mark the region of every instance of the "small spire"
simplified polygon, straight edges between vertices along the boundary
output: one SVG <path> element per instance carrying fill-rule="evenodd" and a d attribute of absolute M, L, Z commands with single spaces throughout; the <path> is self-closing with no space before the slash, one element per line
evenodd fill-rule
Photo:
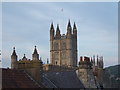
<path fill-rule="evenodd" d="M 75 22 L 74 21 L 73 30 L 77 30 Z"/>
<path fill-rule="evenodd" d="M 13 50 L 15 50 L 15 47 L 13 47 Z"/>
<path fill-rule="evenodd" d="M 57 24 L 57 30 L 59 30 L 59 24 Z"/>
<path fill-rule="evenodd" d="M 70 25 L 70 20 L 69 20 L 67 28 L 67 36 L 70 37 L 71 37 L 72 32 L 71 23 Z"/>
<path fill-rule="evenodd" d="M 13 51 L 12 55 L 16 55 L 15 47 L 13 47 Z"/>
<path fill-rule="evenodd" d="M 34 54 L 38 54 L 36 47 L 36 45 L 33 53 Z"/>
<path fill-rule="evenodd" d="M 97 56 L 97 61 L 98 59 L 98 54 Z"/>
<path fill-rule="evenodd" d="M 56 38 L 60 38 L 60 35 L 59 24 L 57 24 L 56 34 Z"/>
<path fill-rule="evenodd" d="M 70 20 L 69 18 L 68 27 L 66 28 L 71 28 Z"/>
<path fill-rule="evenodd" d="M 95 55 L 93 55 L 93 63 L 95 66 Z"/>
<path fill-rule="evenodd" d="M 25 53 L 22 59 L 23 60 L 27 60 Z"/>
<path fill-rule="evenodd" d="M 51 29 L 50 27 L 51 30 L 54 29 L 53 22 L 51 24 Z"/>
<path fill-rule="evenodd" d="M 98 54 L 97 56 L 97 67 L 99 63 L 98 58 Z"/>
<path fill-rule="evenodd" d="M 23 58 L 26 58 L 26 55 L 24 54 Z"/>
<path fill-rule="evenodd" d="M 49 61 L 47 57 L 47 64 L 49 64 Z"/>

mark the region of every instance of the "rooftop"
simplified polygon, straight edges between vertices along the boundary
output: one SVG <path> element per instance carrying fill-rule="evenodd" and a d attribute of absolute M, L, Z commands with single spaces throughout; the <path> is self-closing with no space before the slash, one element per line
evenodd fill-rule
<path fill-rule="evenodd" d="M 23 70 L 10 69 L 6 69 L 2 68 L 2 88 L 42 88 L 42 85 L 40 85 L 36 82 Z"/>
<path fill-rule="evenodd" d="M 59 71 L 61 72 L 55 71 L 52 71 L 48 72 L 44 72 L 43 78 L 44 84 L 45 85 L 50 88 L 56 88 L 54 87 L 61 88 L 84 88 L 83 84 L 81 82 L 77 76 L 76 72 L 74 71 Z M 49 82 L 51 83 L 46 83 Z"/>

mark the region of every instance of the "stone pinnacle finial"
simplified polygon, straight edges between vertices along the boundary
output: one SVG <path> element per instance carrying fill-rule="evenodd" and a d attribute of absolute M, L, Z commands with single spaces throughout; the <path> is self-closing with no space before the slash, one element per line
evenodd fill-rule
<path fill-rule="evenodd" d="M 69 35 L 69 38 L 71 36 L 72 32 L 71 23 L 70 25 L 70 20 L 69 20 L 67 28 L 67 35 Z"/>
<path fill-rule="evenodd" d="M 36 44 L 35 47 L 33 54 L 38 54 L 36 47 Z"/>
<path fill-rule="evenodd" d="M 76 30 L 76 25 L 74 21 L 73 30 Z"/>
<path fill-rule="evenodd" d="M 70 20 L 69 18 L 68 27 L 71 27 Z"/>
<path fill-rule="evenodd" d="M 47 64 L 49 64 L 49 61 L 47 57 Z"/>
<path fill-rule="evenodd" d="M 99 63 L 98 56 L 97 54 L 97 56 L 97 67 Z"/>
<path fill-rule="evenodd" d="M 57 24 L 57 30 L 59 30 L 59 24 Z"/>
<path fill-rule="evenodd" d="M 59 24 L 57 24 L 56 36 L 58 38 L 60 38 L 60 33 Z"/>
<path fill-rule="evenodd" d="M 97 61 L 98 59 L 98 54 L 97 56 Z"/>
<path fill-rule="evenodd" d="M 12 55 L 16 55 L 15 47 L 13 47 L 13 51 Z"/>
<path fill-rule="evenodd" d="M 13 47 L 13 50 L 15 50 L 15 47 Z"/>
<path fill-rule="evenodd" d="M 54 29 L 53 22 L 51 24 L 51 28 L 49 29 Z"/>

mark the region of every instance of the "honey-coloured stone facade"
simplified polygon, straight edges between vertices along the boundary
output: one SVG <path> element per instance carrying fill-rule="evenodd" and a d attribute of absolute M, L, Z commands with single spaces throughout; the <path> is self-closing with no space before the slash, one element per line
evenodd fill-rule
<path fill-rule="evenodd" d="M 50 34 L 50 61 L 52 65 L 65 66 L 72 67 L 76 67 L 77 65 L 77 30 L 76 25 L 74 22 L 73 29 L 72 28 L 70 22 L 70 20 L 69 20 L 67 28 L 67 32 L 65 36 L 65 34 L 61 35 L 60 32 L 59 25 L 57 25 L 56 34 L 55 33 L 54 27 L 52 22 L 52 25 L 51 23 Z"/>
<path fill-rule="evenodd" d="M 35 80 L 39 83 L 41 81 L 41 77 L 43 68 L 42 60 L 40 58 L 39 60 L 39 55 L 37 51 L 36 46 L 35 47 L 34 51 L 32 55 L 32 60 L 26 58 L 25 53 L 22 59 L 18 60 L 18 57 L 15 50 L 15 46 L 13 49 L 13 52 L 11 56 L 11 69 L 19 69 L 24 70 Z"/>

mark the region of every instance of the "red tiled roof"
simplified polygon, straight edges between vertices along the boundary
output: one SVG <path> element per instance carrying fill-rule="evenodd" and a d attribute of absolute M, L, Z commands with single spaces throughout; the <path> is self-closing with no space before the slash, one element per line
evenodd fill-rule
<path fill-rule="evenodd" d="M 25 71 L 24 73 L 24 70 L 9 69 L 2 69 L 2 88 L 42 88 L 42 86 L 38 84 L 27 75 Z"/>

